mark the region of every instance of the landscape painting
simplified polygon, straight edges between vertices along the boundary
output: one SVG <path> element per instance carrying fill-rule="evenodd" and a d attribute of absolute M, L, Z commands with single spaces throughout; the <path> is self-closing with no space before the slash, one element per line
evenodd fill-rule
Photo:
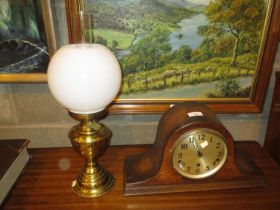
<path fill-rule="evenodd" d="M 49 60 L 49 55 L 47 50 L 46 39 L 41 11 L 38 0 L 0 0 L 0 78 L 4 75 L 13 75 L 25 73 L 46 73 L 47 67 Z"/>
<path fill-rule="evenodd" d="M 119 99 L 180 99 L 192 98 L 196 99 L 231 98 L 248 98 L 251 92 L 255 76 L 258 70 L 259 61 L 262 51 L 266 28 L 266 19 L 270 4 L 269 0 L 84 0 L 86 11 L 93 13 L 94 19 L 94 29 L 86 32 L 94 37 L 94 42 L 103 44 L 111 48 L 119 60 L 123 71 L 123 82 Z"/>

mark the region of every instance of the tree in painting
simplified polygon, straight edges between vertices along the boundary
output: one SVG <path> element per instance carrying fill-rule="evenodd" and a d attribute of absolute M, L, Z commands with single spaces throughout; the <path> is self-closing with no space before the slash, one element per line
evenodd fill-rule
<path fill-rule="evenodd" d="M 234 41 L 233 55 L 231 65 L 235 66 L 238 54 L 239 44 L 242 38 L 246 36 L 251 37 L 256 40 L 256 39 L 260 42 L 261 36 L 260 32 L 261 32 L 264 22 L 265 10 L 265 5 L 263 0 L 234 0 L 236 1 L 228 0 L 217 0 L 211 2 L 206 8 L 205 13 L 209 21 L 208 29 L 204 33 L 212 34 L 217 37 L 221 37 L 226 36 L 229 34 L 233 37 Z"/>
<path fill-rule="evenodd" d="M 131 55 L 128 56 L 128 60 L 133 60 L 133 61 L 129 67 L 134 69 L 137 71 L 148 71 L 162 66 L 164 61 L 162 60 L 162 56 L 170 52 L 171 48 L 169 44 L 168 43 L 168 37 L 169 33 L 170 32 L 158 29 L 153 31 L 151 31 L 153 32 L 149 35 L 140 40 L 136 45 L 132 46 L 131 51 Z"/>

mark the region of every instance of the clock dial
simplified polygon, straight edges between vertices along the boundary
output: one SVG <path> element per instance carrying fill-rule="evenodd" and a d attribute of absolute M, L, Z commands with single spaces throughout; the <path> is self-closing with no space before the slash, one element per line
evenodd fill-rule
<path fill-rule="evenodd" d="M 174 169 L 180 174 L 185 177 L 193 179 L 199 179 L 208 177 L 216 173 L 220 169 L 221 169 L 225 162 L 227 157 L 227 147 L 225 143 L 225 139 L 222 135 L 215 131 L 210 129 L 202 128 L 204 129 L 199 129 L 193 130 L 184 134 L 178 138 L 174 145 L 172 149 L 172 164 Z"/>

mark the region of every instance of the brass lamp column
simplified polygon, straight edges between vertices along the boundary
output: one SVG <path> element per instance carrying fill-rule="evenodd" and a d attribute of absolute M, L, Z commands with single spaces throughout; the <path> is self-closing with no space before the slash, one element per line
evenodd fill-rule
<path fill-rule="evenodd" d="M 94 197 L 101 196 L 112 188 L 114 181 L 114 177 L 97 163 L 98 158 L 104 154 L 109 145 L 112 134 L 110 130 L 104 125 L 97 121 L 104 112 L 106 108 L 118 94 L 121 83 L 121 71 L 119 63 L 113 53 L 105 46 L 98 44 L 89 44 L 84 43 L 80 44 L 71 44 L 62 47 L 53 55 L 48 68 L 48 84 L 51 92 L 55 99 L 68 109 L 70 116 L 81 123 L 72 128 L 69 133 L 69 137 L 75 150 L 84 160 L 84 165 L 81 171 L 73 182 L 72 187 L 73 191 L 78 195 L 84 197 Z"/>
<path fill-rule="evenodd" d="M 85 162 L 83 167 L 80 173 L 77 177 L 77 179 L 73 181 L 72 186 L 73 191 L 77 194 L 82 197 L 96 197 L 102 195 L 112 188 L 114 183 L 114 179 L 112 175 L 108 172 L 101 166 L 97 162 L 98 158 L 105 153 L 109 145 L 112 134 L 110 130 L 104 125 L 94 120 L 98 117 L 97 114 L 77 114 L 69 112 L 70 116 L 79 121 L 80 121 L 80 124 L 75 126 L 70 130 L 69 135 L 72 145 L 76 152 L 84 158 Z"/>

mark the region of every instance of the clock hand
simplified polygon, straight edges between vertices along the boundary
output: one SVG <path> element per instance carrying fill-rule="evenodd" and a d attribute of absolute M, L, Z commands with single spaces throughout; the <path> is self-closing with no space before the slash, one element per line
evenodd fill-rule
<path fill-rule="evenodd" d="M 193 141 L 194 139 L 193 143 L 195 148 L 197 152 L 198 157 L 202 157 L 203 155 L 203 154 L 200 150 L 196 142 L 196 140 L 194 137 Z"/>
<path fill-rule="evenodd" d="M 199 150 L 197 150 L 197 154 L 199 158 L 200 156 L 200 158 L 203 157 L 203 153 Z"/>

